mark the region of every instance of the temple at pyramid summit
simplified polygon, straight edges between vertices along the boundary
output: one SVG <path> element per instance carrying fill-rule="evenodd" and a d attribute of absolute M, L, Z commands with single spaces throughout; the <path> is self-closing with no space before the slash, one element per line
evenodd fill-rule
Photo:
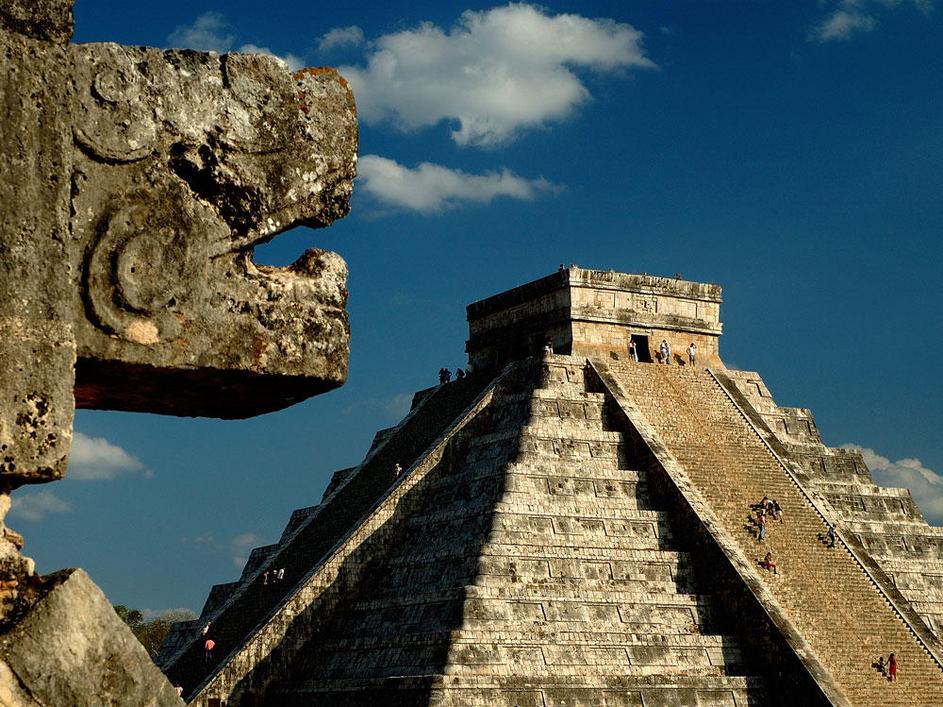
<path fill-rule="evenodd" d="M 337 471 L 319 503 L 293 512 L 276 544 L 254 549 L 238 581 L 212 587 L 199 619 L 175 625 L 157 662 L 192 705 L 477 705 L 564 706 L 943 705 L 943 528 L 928 526 L 907 490 L 877 486 L 858 451 L 825 447 L 809 409 L 778 406 L 759 373 L 727 369 L 720 354 L 722 287 L 670 278 L 583 269 L 575 266 L 467 306 L 469 376 L 415 393 L 410 411 L 396 427 L 379 431 L 360 465 Z M 895 653 L 896 681 L 878 660 Z"/>

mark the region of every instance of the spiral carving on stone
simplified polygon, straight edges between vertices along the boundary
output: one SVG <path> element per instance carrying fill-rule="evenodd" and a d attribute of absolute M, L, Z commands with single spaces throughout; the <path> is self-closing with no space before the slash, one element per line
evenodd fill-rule
<path fill-rule="evenodd" d="M 151 345 L 179 334 L 182 313 L 191 303 L 195 283 L 204 275 L 207 263 L 207 217 L 193 212 L 206 208 L 184 200 L 181 195 L 169 195 L 163 199 L 145 198 L 141 195 L 130 198 L 99 221 L 96 238 L 87 251 L 83 276 L 85 297 L 93 322 L 108 333 L 139 344 Z M 200 226 L 201 232 L 195 233 L 192 226 Z"/>
<path fill-rule="evenodd" d="M 73 133 L 77 142 L 94 155 L 108 161 L 124 163 L 140 160 L 153 151 L 158 135 L 158 127 L 152 104 L 141 99 L 146 80 L 141 69 L 119 45 L 101 45 L 101 52 L 88 55 L 89 62 L 78 63 L 76 121 L 73 127 Z"/>

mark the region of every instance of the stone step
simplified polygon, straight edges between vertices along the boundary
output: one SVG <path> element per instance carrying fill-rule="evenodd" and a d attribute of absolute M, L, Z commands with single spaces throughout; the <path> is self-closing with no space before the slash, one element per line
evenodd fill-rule
<path fill-rule="evenodd" d="M 529 499 L 544 502 L 548 498 L 579 500 L 594 503 L 607 501 L 636 504 L 647 501 L 647 485 L 630 476 L 618 479 L 601 479 L 572 476 L 553 476 L 522 474 L 507 474 L 504 486 L 505 491 L 504 496 L 510 503 L 513 498 L 525 503 Z"/>
<path fill-rule="evenodd" d="M 613 464 L 604 470 L 589 468 L 584 471 L 575 464 L 559 468 L 522 466 L 518 464 L 506 465 L 499 460 L 472 464 L 461 472 L 438 475 L 424 486 L 432 493 L 449 490 L 453 497 L 468 489 L 468 496 L 479 496 L 487 489 L 514 491 L 524 493 L 608 497 L 617 496 L 630 497 L 639 495 L 647 489 L 645 474 L 636 471 L 616 468 Z"/>
<path fill-rule="evenodd" d="M 593 421 L 555 418 L 540 418 L 536 421 L 532 420 L 521 429 L 521 436 L 523 440 L 535 439 L 548 440 L 561 440 L 584 442 L 606 442 L 616 444 L 623 442 L 623 433 L 616 431 L 608 431 L 602 428 L 598 421 Z"/>
<path fill-rule="evenodd" d="M 605 393 L 587 392 L 583 385 L 559 385 L 549 388 L 536 388 L 532 393 L 532 399 L 540 403 L 547 401 L 561 403 L 571 403 L 586 404 L 592 406 L 600 406 L 604 404 L 606 398 Z"/>
<path fill-rule="evenodd" d="M 633 523 L 637 521 L 666 523 L 670 518 L 669 512 L 637 507 L 633 499 L 607 497 L 595 498 L 591 501 L 575 498 L 571 496 L 559 496 L 529 497 L 525 494 L 505 493 L 498 502 L 492 506 L 499 517 L 506 515 L 512 516 L 521 515 L 529 517 L 544 516 L 554 519 L 556 532 L 582 532 L 578 530 L 570 530 L 571 521 L 598 519 L 606 521 L 606 534 L 624 534 L 625 530 L 616 529 L 618 523 Z"/>
<path fill-rule="evenodd" d="M 943 540 L 943 527 L 927 525 L 925 521 L 918 519 L 907 520 L 894 518 L 893 520 L 873 521 L 845 520 L 845 525 L 851 532 L 864 534 L 887 535 L 898 535 L 913 536 L 935 540 Z"/>
<path fill-rule="evenodd" d="M 428 571 L 433 576 L 441 576 L 454 572 L 463 572 L 471 577 L 474 573 L 491 578 L 510 577 L 518 581 L 579 578 L 597 580 L 674 582 L 682 579 L 686 582 L 692 581 L 693 573 L 688 565 L 681 565 L 677 559 L 654 561 L 626 560 L 605 556 L 601 559 L 583 559 L 561 558 L 554 553 L 552 557 L 538 558 L 496 556 L 482 555 L 478 557 L 470 557 L 461 550 L 450 555 L 403 556 L 387 563 L 390 578 L 409 577 L 411 581 L 416 574 Z"/>
<path fill-rule="evenodd" d="M 419 563 L 436 563 L 453 561 L 457 558 L 467 558 L 476 563 L 480 560 L 483 568 L 492 567 L 496 563 L 519 562 L 523 563 L 542 562 L 548 566 L 551 560 L 557 563 L 577 562 L 581 564 L 596 563 L 614 567 L 659 564 L 673 568 L 690 565 L 690 553 L 667 549 L 643 548 L 625 549 L 615 553 L 610 546 L 594 547 L 583 545 L 566 547 L 549 545 L 545 543 L 511 544 L 496 542 L 481 543 L 477 541 L 466 543 L 416 544 L 386 561 L 392 568 Z"/>
<path fill-rule="evenodd" d="M 599 549 L 611 552 L 621 552 L 629 550 L 668 550 L 677 549 L 677 544 L 669 528 L 658 529 L 657 534 L 653 533 L 651 537 L 635 536 L 613 536 L 585 534 L 556 534 L 546 539 L 546 544 L 562 554 L 568 550 L 591 549 Z M 533 531 L 520 531 L 504 530 L 491 533 L 489 543 L 524 544 L 537 540 Z"/>
<path fill-rule="evenodd" d="M 609 577 L 555 577 L 516 575 L 512 579 L 507 575 L 479 574 L 474 581 L 474 586 L 502 588 L 509 592 L 515 592 L 524 597 L 531 593 L 544 593 L 559 597 L 564 591 L 576 596 L 581 592 L 616 593 L 633 593 L 637 592 L 668 593 L 675 591 L 690 591 L 694 583 L 693 573 L 679 573 L 676 578 L 658 576 L 657 570 L 652 570 L 652 576 L 647 576 L 635 570 L 628 576 L 617 579 Z"/>
<path fill-rule="evenodd" d="M 429 603 L 445 603 L 455 601 L 490 600 L 507 606 L 524 603 L 540 604 L 544 602 L 585 606 L 591 604 L 602 604 L 632 607 L 694 607 L 707 604 L 711 601 L 707 595 L 671 591 L 662 593 L 631 591 L 596 591 L 571 588 L 561 588 L 551 592 L 537 587 L 532 587 L 522 592 L 502 587 L 466 585 L 409 594 L 399 594 L 386 597 L 374 596 L 358 600 L 354 605 L 357 611 L 367 611 L 397 606 L 402 607 L 421 605 Z M 533 615 L 542 618 L 535 609 Z"/>
<path fill-rule="evenodd" d="M 759 576 L 797 628 L 854 704 L 881 704 L 887 702 L 887 687 L 875 679 L 870 665 L 875 656 L 893 649 L 911 673 L 908 682 L 895 685 L 895 698 L 906 704 L 943 704 L 943 675 L 866 575 L 844 549 L 828 550 L 817 538 L 826 528 L 807 500 L 717 384 L 706 372 L 670 370 L 667 366 L 644 371 L 621 368 L 616 375 L 655 432 L 714 511 L 747 558 L 756 557 L 771 546 L 781 573 L 778 577 L 763 572 Z M 786 509 L 786 525 L 771 524 L 769 542 L 759 546 L 745 523 L 747 509 L 764 495 L 779 499 Z"/>
<path fill-rule="evenodd" d="M 548 635 L 571 631 L 584 634 L 611 633 L 647 636 L 654 640 L 669 640 L 665 637 L 683 634 L 711 634 L 716 623 L 717 612 L 709 602 L 691 606 L 661 604 L 580 604 L 576 602 L 557 602 L 545 605 L 518 601 L 489 599 L 472 601 L 463 606 L 445 602 L 439 604 L 425 603 L 417 605 L 382 605 L 379 601 L 369 607 L 359 606 L 344 614 L 343 636 L 368 635 L 376 637 L 437 629 L 451 631 L 461 628 L 467 630 L 475 630 L 484 633 L 514 629 L 525 630 L 532 640 L 553 640 Z M 326 630 L 321 636 L 337 635 Z"/>
<path fill-rule="evenodd" d="M 634 494 L 630 496 L 578 495 L 561 495 L 549 493 L 540 495 L 514 492 L 502 494 L 500 501 L 494 505 L 499 512 L 532 514 L 543 514 L 586 517 L 636 518 L 645 513 L 655 513 L 647 499 L 640 499 Z"/>
<path fill-rule="evenodd" d="M 374 678 L 370 680 L 336 680 L 295 682 L 282 685 L 277 692 L 279 703 L 288 707 L 306 707 L 311 704 L 363 704 L 363 699 L 374 691 L 381 704 L 388 699 L 399 705 L 397 693 L 415 691 L 417 698 L 436 707 L 541 707 L 571 705 L 605 705 L 609 707 L 630 707 L 678 704 L 683 695 L 684 703 L 701 707 L 731 707 L 735 705 L 766 704 L 767 696 L 764 680 L 756 677 L 720 675 L 672 675 L 662 674 L 640 675 L 634 674 L 605 676 L 557 675 L 523 681 L 519 678 L 496 675 L 460 676 L 429 675 L 418 678 Z"/>
<path fill-rule="evenodd" d="M 872 496 L 893 499 L 905 499 L 911 497 L 908 489 L 902 488 L 879 486 L 873 483 L 862 483 L 860 476 L 856 479 L 840 480 L 815 478 L 812 484 L 815 489 L 823 493 L 844 493 L 865 496 Z"/>
<path fill-rule="evenodd" d="M 603 479 L 622 480 L 640 480 L 646 472 L 619 467 L 610 460 L 595 459 L 579 460 L 575 459 L 539 457 L 535 457 L 524 460 L 512 461 L 506 467 L 509 473 L 539 476 L 551 478 L 560 477 L 599 480 Z"/>
<path fill-rule="evenodd" d="M 548 602 L 587 604 L 666 605 L 691 606 L 709 601 L 708 595 L 678 592 L 675 588 L 662 592 L 639 590 L 629 587 L 622 589 L 593 589 L 580 586 L 562 586 L 545 587 L 537 585 L 511 586 L 483 586 L 471 585 L 464 588 L 467 599 L 483 599 L 520 600 Z"/>
<path fill-rule="evenodd" d="M 654 646 L 686 649 L 695 648 L 722 648 L 739 650 L 741 643 L 734 637 L 709 634 L 678 633 L 667 635 L 654 635 L 643 632 L 604 630 L 577 630 L 570 624 L 560 628 L 555 621 L 531 624 L 525 628 L 499 625 L 494 630 L 466 628 L 442 631 L 419 630 L 415 632 L 384 636 L 350 636 L 325 634 L 318 648 L 332 650 L 361 650 L 378 648 L 388 650 L 403 646 L 447 643 L 451 645 L 467 644 L 478 645 L 500 644 L 522 646 L 533 646 L 551 644 L 557 646 L 594 647 L 598 646 L 615 647 Z"/>
<path fill-rule="evenodd" d="M 623 549 L 616 554 L 610 546 L 602 545 L 556 546 L 545 543 L 505 543 L 497 541 L 491 541 L 481 546 L 479 554 L 483 556 L 506 557 L 526 559 L 544 559 L 561 561 L 574 560 L 580 561 L 661 563 L 676 565 L 680 563 L 688 564 L 691 560 L 690 553 L 673 549 L 651 548 L 635 548 Z"/>
<path fill-rule="evenodd" d="M 531 438 L 526 446 L 522 445 L 510 461 L 515 464 L 528 465 L 551 461 L 567 460 L 579 463 L 595 462 L 603 466 L 628 468 L 628 449 L 623 445 L 604 442 L 585 442 L 558 440 L 543 440 Z"/>

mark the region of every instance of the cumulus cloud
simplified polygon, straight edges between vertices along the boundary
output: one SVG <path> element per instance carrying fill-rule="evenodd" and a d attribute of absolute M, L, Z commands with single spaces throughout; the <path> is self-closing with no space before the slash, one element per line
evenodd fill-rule
<path fill-rule="evenodd" d="M 251 532 L 245 532 L 233 538 L 231 542 L 231 547 L 233 555 L 232 560 L 235 567 L 241 570 L 247 562 L 250 551 L 255 547 L 263 544 L 260 537 Z"/>
<path fill-rule="evenodd" d="M 173 47 L 224 53 L 233 49 L 237 38 L 225 17 L 219 12 L 206 12 L 198 17 L 192 24 L 179 26 L 167 37 L 168 44 Z M 292 72 L 304 67 L 303 59 L 293 54 L 277 55 L 268 48 L 246 43 L 238 47 L 236 51 L 247 53 L 261 54 L 272 57 L 284 62 Z"/>
<path fill-rule="evenodd" d="M 853 444 L 844 444 L 844 448 L 859 450 L 872 473 L 875 482 L 882 486 L 903 487 L 908 488 L 926 518 L 934 524 L 943 524 L 943 476 L 923 465 L 918 458 L 906 458 L 893 461 L 877 453 L 872 449 Z"/>
<path fill-rule="evenodd" d="M 363 31 L 359 26 L 352 26 L 336 28 L 332 29 L 320 37 L 318 44 L 318 50 L 325 53 L 338 48 L 351 47 L 355 47 L 363 45 L 365 40 Z"/>
<path fill-rule="evenodd" d="M 358 178 L 360 189 L 382 205 L 429 214 L 455 208 L 467 202 L 486 204 L 498 197 L 531 200 L 543 193 L 559 191 L 559 187 L 542 178 L 534 179 L 523 178 L 506 169 L 475 175 L 430 163 L 422 163 L 412 169 L 389 159 L 375 155 L 367 155 L 359 159 Z"/>
<path fill-rule="evenodd" d="M 932 0 L 912 0 L 908 3 L 903 0 L 840 0 L 832 6 L 828 15 L 813 27 L 809 35 L 810 39 L 822 43 L 835 40 L 849 40 L 858 34 L 872 31 L 878 23 L 875 13 L 905 4 L 912 4 L 926 14 L 932 9 Z"/>
<path fill-rule="evenodd" d="M 591 19 L 572 14 L 550 15 L 541 8 L 527 4 L 513 4 L 484 11 L 466 11 L 448 32 L 429 22 L 416 28 L 382 36 L 370 44 L 366 66 L 345 66 L 340 69 L 355 90 L 360 118 L 368 123 L 389 122 L 407 132 L 448 120 L 458 124 L 451 134 L 456 143 L 463 145 L 492 146 L 511 140 L 524 130 L 567 118 L 591 95 L 573 69 L 579 68 L 602 73 L 620 72 L 630 68 L 652 68 L 656 65 L 643 53 L 641 33 L 630 25 L 605 19 Z"/>
<path fill-rule="evenodd" d="M 236 40 L 224 16 L 217 12 L 207 12 L 197 17 L 192 24 L 178 26 L 168 37 L 168 43 L 173 47 L 185 48 L 203 51 L 214 51 L 220 53 L 228 51 Z"/>
<path fill-rule="evenodd" d="M 837 10 L 813 29 L 813 37 L 821 42 L 833 40 L 848 40 L 857 32 L 864 32 L 871 31 L 876 25 L 876 20 L 871 16 L 852 11 L 842 10 Z"/>
<path fill-rule="evenodd" d="M 76 432 L 73 441 L 67 478 L 78 480 L 109 480 L 120 476 L 140 474 L 148 479 L 153 475 L 142 462 L 122 448 L 101 437 L 90 437 L 80 432 Z"/>
<path fill-rule="evenodd" d="M 73 510 L 70 505 L 51 492 L 47 491 L 39 491 L 31 492 L 23 491 L 14 495 L 12 499 L 11 515 L 26 521 L 38 521 L 50 514 L 63 513 Z"/>

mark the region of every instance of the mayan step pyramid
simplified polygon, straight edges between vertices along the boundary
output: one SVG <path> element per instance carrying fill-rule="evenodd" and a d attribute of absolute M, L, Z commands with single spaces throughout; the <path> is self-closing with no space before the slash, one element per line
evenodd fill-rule
<path fill-rule="evenodd" d="M 416 393 L 411 411 L 397 427 L 379 433 L 361 465 L 337 472 L 319 505 L 295 511 L 277 544 L 254 550 L 238 582 L 214 586 L 199 619 L 176 625 L 157 662 L 195 705 L 646 705 L 943 705 L 943 649 L 937 635 L 943 620 L 943 535 L 925 522 L 906 490 L 876 487 L 860 454 L 824 446 L 808 410 L 777 407 L 759 374 L 726 369 L 718 355 L 720 287 L 680 280 L 572 268 L 468 306 L 470 377 Z M 770 522 L 765 541 L 758 542 L 750 508 L 764 496 L 776 498 L 785 510 L 783 522 Z M 890 684 L 873 663 L 893 651 L 899 660 L 899 680 Z M 209 660 L 202 653 L 206 624 L 217 647 Z M 766 551 L 774 553 L 778 575 L 760 566 Z M 696 366 L 680 355 L 693 341 L 698 347 Z M 674 350 L 669 363 L 660 362 L 662 339 Z M 837 528 L 834 548 L 826 539 L 829 524 Z M 639 362 L 627 353 L 634 340 Z"/>

